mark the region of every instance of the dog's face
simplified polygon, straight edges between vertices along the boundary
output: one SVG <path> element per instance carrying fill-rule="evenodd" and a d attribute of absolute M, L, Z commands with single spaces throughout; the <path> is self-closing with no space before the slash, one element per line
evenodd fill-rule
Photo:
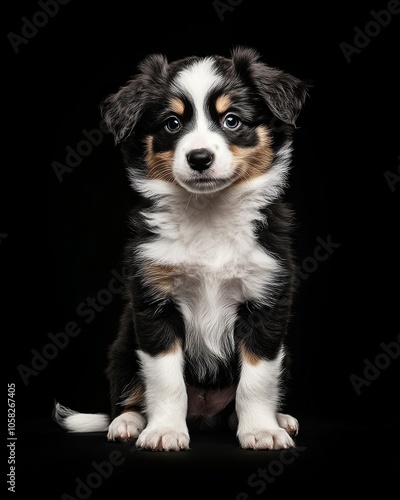
<path fill-rule="evenodd" d="M 144 148 L 144 162 L 137 166 L 147 178 L 158 179 L 177 184 L 194 193 L 208 193 L 221 190 L 232 184 L 248 180 L 267 171 L 282 140 L 294 123 L 306 96 L 306 86 L 296 78 L 260 62 L 258 54 L 252 49 L 239 48 L 233 51 L 231 59 L 215 56 L 206 58 L 190 57 L 169 64 L 163 56 L 153 55 L 146 58 L 139 67 L 140 71 L 127 85 L 105 100 L 102 109 L 103 116 L 117 143 L 121 143 L 128 163 L 135 163 L 129 152 L 139 144 Z"/>

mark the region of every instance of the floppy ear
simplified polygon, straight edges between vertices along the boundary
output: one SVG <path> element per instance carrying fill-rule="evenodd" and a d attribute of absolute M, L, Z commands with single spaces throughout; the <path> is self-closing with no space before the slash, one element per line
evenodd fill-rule
<path fill-rule="evenodd" d="M 256 88 L 259 94 L 275 116 L 286 123 L 294 125 L 297 118 L 308 94 L 307 89 L 312 86 L 279 69 L 271 67 L 260 61 L 260 55 L 254 49 L 238 47 L 232 53 L 232 59 L 236 72 L 245 78 L 251 79 L 252 83 Z"/>
<path fill-rule="evenodd" d="M 159 94 L 156 90 L 159 85 L 164 81 L 168 63 L 165 57 L 161 55 L 155 54 L 149 56 L 140 63 L 138 67 L 140 72 L 116 93 L 109 96 L 101 103 L 100 108 L 102 116 L 109 131 L 113 133 L 116 144 L 127 138 L 133 131 L 145 110 Z"/>

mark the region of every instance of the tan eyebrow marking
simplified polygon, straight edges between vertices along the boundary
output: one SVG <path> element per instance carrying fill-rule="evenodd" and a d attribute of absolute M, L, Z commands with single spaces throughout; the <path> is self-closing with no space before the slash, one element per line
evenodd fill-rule
<path fill-rule="evenodd" d="M 171 111 L 179 115 L 183 115 L 185 110 L 185 105 L 183 101 L 179 98 L 178 97 L 174 97 L 170 102 L 169 104 Z"/>
<path fill-rule="evenodd" d="M 216 100 L 215 105 L 216 109 L 219 114 L 223 114 L 231 107 L 232 103 L 231 99 L 228 95 L 224 94 L 221 94 Z"/>

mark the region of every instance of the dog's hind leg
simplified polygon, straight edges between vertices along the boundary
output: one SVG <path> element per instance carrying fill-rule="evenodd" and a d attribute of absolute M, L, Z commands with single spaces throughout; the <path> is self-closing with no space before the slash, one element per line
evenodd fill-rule
<path fill-rule="evenodd" d="M 108 430 L 107 439 L 111 441 L 117 440 L 128 441 L 136 439 L 142 431 L 144 429 L 146 421 L 142 414 L 136 411 L 130 410 L 124 410 L 121 414 L 114 418 L 114 419 L 109 426 Z"/>
<path fill-rule="evenodd" d="M 297 419 L 288 414 L 278 413 L 277 414 L 277 419 L 279 426 L 286 430 L 290 436 L 295 436 L 298 434 L 299 428 L 299 424 Z"/>
<path fill-rule="evenodd" d="M 129 306 L 127 306 L 121 319 L 120 329 L 117 337 L 109 351 L 109 363 L 107 369 L 107 374 L 110 385 L 110 393 L 111 413 L 112 421 L 109 426 L 108 431 L 107 438 L 112 441 L 117 440 L 126 441 L 136 439 L 145 427 L 146 421 L 142 413 L 144 406 L 144 387 L 140 377 L 140 369 L 136 352 L 137 348 L 136 338 Z"/>

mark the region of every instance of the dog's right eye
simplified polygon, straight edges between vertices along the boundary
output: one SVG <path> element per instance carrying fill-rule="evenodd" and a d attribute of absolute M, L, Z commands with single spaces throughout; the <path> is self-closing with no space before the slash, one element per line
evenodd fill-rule
<path fill-rule="evenodd" d="M 175 116 L 168 118 L 165 123 L 165 128 L 168 132 L 173 133 L 174 133 L 178 132 L 181 128 L 182 125 L 181 124 L 180 120 Z"/>

